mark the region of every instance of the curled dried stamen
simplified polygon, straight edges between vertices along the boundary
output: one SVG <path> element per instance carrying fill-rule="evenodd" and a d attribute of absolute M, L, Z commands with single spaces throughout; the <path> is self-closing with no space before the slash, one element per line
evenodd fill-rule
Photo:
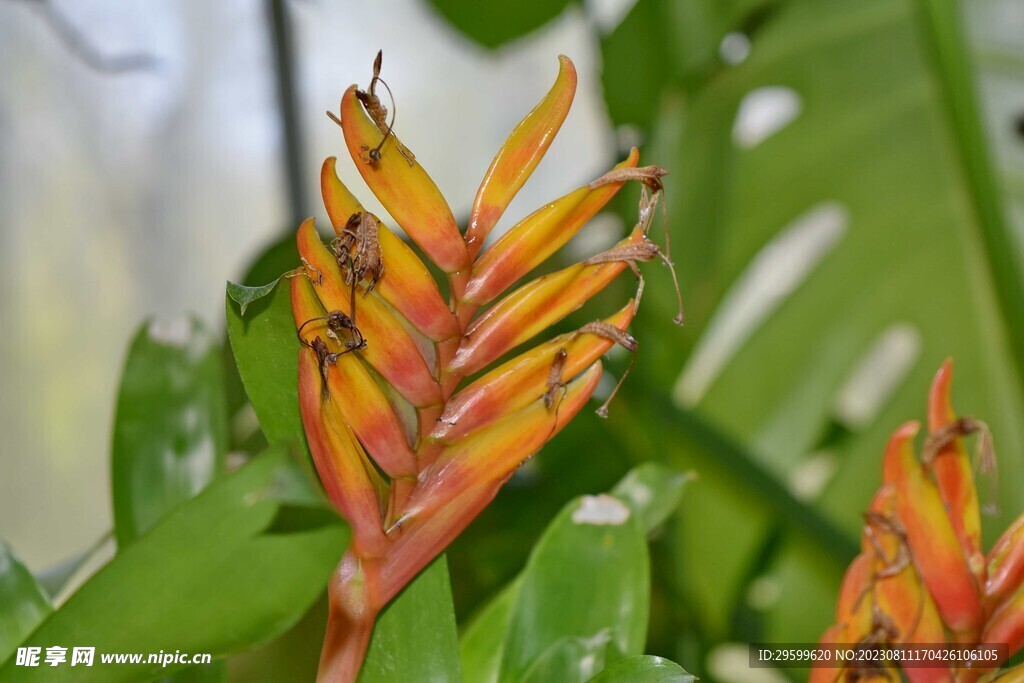
<path fill-rule="evenodd" d="M 314 346 L 305 341 L 301 335 L 303 329 L 311 323 L 323 320 L 327 322 L 327 336 L 340 343 L 344 332 L 348 332 L 348 339 L 344 341 L 346 352 L 360 350 L 366 347 L 366 340 L 351 318 L 340 310 L 330 311 L 326 316 L 320 316 L 307 320 L 299 326 L 297 333 L 301 343 L 316 350 Z"/>
<path fill-rule="evenodd" d="M 550 439 L 558 423 L 560 405 L 568 390 L 563 376 L 568 354 L 566 348 L 559 348 L 552 362 L 547 381 L 547 390 L 543 397 L 544 406 L 550 411 L 554 409 L 554 418 L 547 438 Z"/>
<path fill-rule="evenodd" d="M 624 261 L 632 264 L 638 261 L 645 262 L 652 260 L 661 253 L 660 248 L 655 244 L 646 238 L 640 243 L 631 243 L 620 245 L 591 257 L 584 261 L 584 265 L 591 265 L 616 261 Z"/>
<path fill-rule="evenodd" d="M 667 215 L 667 201 L 663 198 L 664 193 L 659 180 L 658 189 L 648 196 L 648 185 L 644 185 L 641 191 L 640 210 L 640 221 L 646 235 L 660 199 L 661 200 L 663 221 L 663 230 L 665 246 L 664 251 L 659 253 L 664 264 L 669 267 L 678 304 L 678 311 L 674 321 L 677 325 L 682 325 L 684 321 L 684 310 L 681 292 L 677 274 L 671 256 L 671 246 Z"/>
<path fill-rule="evenodd" d="M 311 275 L 309 280 L 319 286 L 323 284 L 323 274 L 321 270 L 311 265 L 305 257 L 299 257 L 306 271 L 313 272 L 317 275 L 315 281 Z"/>
<path fill-rule="evenodd" d="M 863 514 L 866 524 L 864 532 L 884 566 L 879 569 L 875 570 L 874 578 L 886 578 L 897 575 L 911 563 L 911 556 L 905 530 L 897 519 L 888 515 L 870 511 Z M 894 557 L 889 558 L 882 547 L 875 534 L 876 529 L 882 532 L 896 537 L 898 542 L 897 550 Z"/>
<path fill-rule="evenodd" d="M 561 392 L 563 397 L 566 390 L 566 385 L 563 379 L 563 374 L 567 356 L 567 352 L 565 348 L 560 348 L 556 353 L 549 372 L 549 376 L 547 382 L 547 390 L 543 397 L 545 407 L 550 410 L 554 407 L 557 415 L 556 395 Z"/>
<path fill-rule="evenodd" d="M 867 649 L 891 642 L 900 635 L 898 630 L 887 615 L 883 613 L 876 603 L 872 603 L 872 613 L 871 630 L 855 644 L 854 649 Z M 880 677 L 885 677 L 887 666 L 884 662 L 870 657 L 855 659 L 850 668 L 840 670 L 836 679 L 849 682 L 867 679 L 876 681 Z"/>
<path fill-rule="evenodd" d="M 986 481 L 986 495 L 988 499 L 982 507 L 982 511 L 987 515 L 994 516 L 999 514 L 998 497 L 998 465 L 991 432 L 986 423 L 977 422 L 981 426 L 977 448 L 977 452 L 975 460 L 975 469 Z"/>
<path fill-rule="evenodd" d="M 639 181 L 654 192 L 660 192 L 663 188 L 661 178 L 669 173 L 666 169 L 652 165 L 643 167 L 630 167 L 614 169 L 589 184 L 589 189 L 596 189 L 606 184 L 635 180 Z"/>
<path fill-rule="evenodd" d="M 610 262 L 626 262 L 638 279 L 638 283 L 633 306 L 634 314 L 638 311 L 645 285 L 645 280 L 636 262 L 648 262 L 658 256 L 664 257 L 659 247 L 645 236 L 643 242 L 638 244 L 628 244 L 620 245 L 587 259 L 583 265 L 592 265 Z"/>
<path fill-rule="evenodd" d="M 326 399 L 329 393 L 327 375 L 328 366 L 336 364 L 341 354 L 330 351 L 328 345 L 317 335 L 311 344 L 307 344 L 317 355 L 318 366 L 322 382 L 321 387 L 321 395 L 322 399 Z"/>
<path fill-rule="evenodd" d="M 365 109 L 367 113 L 384 135 L 377 147 L 371 150 L 365 145 L 362 149 L 368 153 L 364 160 L 368 163 L 375 163 L 381 159 L 381 150 L 384 144 L 393 133 L 393 128 L 397 107 L 392 93 L 388 85 L 380 76 L 382 61 L 382 51 L 378 51 L 373 66 L 373 74 L 368 91 L 356 90 L 355 95 Z M 376 83 L 382 84 L 387 91 L 392 104 L 392 115 L 390 124 L 387 120 L 387 110 L 376 93 Z M 414 164 L 415 156 L 398 141 L 397 146 L 399 151 L 406 159 L 410 166 Z M 330 117 L 340 123 L 329 111 Z"/>
<path fill-rule="evenodd" d="M 369 293 L 384 274 L 384 266 L 381 247 L 379 241 L 379 223 L 370 212 L 356 212 L 350 216 L 342 233 L 335 241 L 334 249 L 336 258 L 345 275 L 345 283 L 353 285 L 367 278 L 369 283 L 363 296 Z"/>
<path fill-rule="evenodd" d="M 879 580 L 896 576 L 912 565 L 913 559 L 906 531 L 897 517 L 876 512 L 871 511 L 864 513 L 865 525 L 863 531 L 883 565 L 873 571 L 868 587 L 873 586 Z M 922 587 L 911 625 L 902 637 L 907 638 L 915 632 L 923 617 L 926 598 Z M 875 533 L 876 528 L 880 532 L 895 537 L 897 542 L 896 553 L 892 558 L 888 558 Z"/>
<path fill-rule="evenodd" d="M 608 407 L 616 395 L 626 378 L 630 373 L 635 362 L 638 343 L 636 339 L 626 332 L 604 321 L 595 321 L 586 324 L 578 330 L 578 334 L 594 334 L 610 340 L 616 343 L 631 352 L 631 360 L 626 370 L 604 403 L 596 411 L 598 416 L 606 418 L 608 414 Z"/>
<path fill-rule="evenodd" d="M 649 231 L 658 203 L 662 200 L 662 207 L 665 247 L 663 251 L 652 243 L 656 250 L 649 258 L 636 260 L 651 260 L 656 254 L 670 270 L 678 303 L 678 312 L 673 321 L 677 324 L 683 324 L 684 312 L 680 287 L 671 254 L 670 237 L 667 220 L 667 206 L 663 200 L 664 188 L 661 178 L 669 172 L 657 166 L 615 168 L 591 183 L 588 188 L 595 189 L 607 184 L 632 180 L 639 181 L 642 185 L 638 210 L 639 214 L 638 223 L 646 238 Z M 644 282 L 642 276 L 638 286 L 637 305 L 643 289 Z M 617 259 L 629 261 L 634 273 L 639 274 L 633 260 Z"/>
<path fill-rule="evenodd" d="M 985 422 L 968 417 L 963 417 L 948 424 L 929 435 L 923 444 L 921 458 L 926 465 L 930 465 L 945 447 L 957 439 L 975 433 L 979 434 L 976 452 L 973 461 L 975 470 L 987 480 L 987 496 L 989 500 L 981 507 L 984 513 L 991 515 L 998 514 L 997 490 L 998 478 L 998 465 L 991 431 Z"/>

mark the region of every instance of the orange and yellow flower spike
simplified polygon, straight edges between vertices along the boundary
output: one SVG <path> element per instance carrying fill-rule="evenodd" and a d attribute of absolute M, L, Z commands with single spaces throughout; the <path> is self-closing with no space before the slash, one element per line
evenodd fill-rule
<path fill-rule="evenodd" d="M 871 602 L 877 621 L 885 626 L 880 643 L 939 646 L 949 641 L 968 648 L 1004 643 L 1011 657 L 1024 646 L 1024 514 L 1002 536 L 986 557 L 982 553 L 978 498 L 968 457 L 959 437 L 983 424 L 970 418 L 958 418 L 952 410 L 950 396 L 952 361 L 946 361 L 934 378 L 928 402 L 929 437 L 925 440 L 921 459 L 915 456 L 914 439 L 920 427 L 914 420 L 899 427 L 890 438 L 883 461 L 883 483 L 865 517 L 862 552 L 850 566 L 839 599 L 837 623 L 828 629 L 822 639 L 852 638 L 864 631 L 864 615 L 850 605 L 854 588 L 859 586 Z M 942 665 L 904 668 L 902 674 L 913 683 L 996 681 L 1013 681 L 1021 676 L 1019 668 L 998 677 L 996 671 L 1004 662 L 987 660 L 971 666 Z M 811 681 L 837 680 L 836 670 L 822 666 L 812 671 Z M 865 579 L 867 558 L 872 558 L 871 574 Z"/>
<path fill-rule="evenodd" d="M 374 92 L 349 88 L 342 97 L 340 123 L 348 152 L 363 179 L 398 224 L 422 250 L 429 264 L 364 207 L 339 179 L 333 156 L 321 167 L 321 191 L 337 240 L 328 248 L 310 218 L 299 227 L 296 240 L 303 267 L 291 281 L 292 309 L 301 342 L 299 369 L 300 407 L 310 449 L 329 498 L 352 525 L 354 540 L 329 583 L 330 611 L 319 675 L 320 681 L 355 681 L 379 611 L 475 518 L 519 467 L 556 435 L 589 401 L 603 373 L 599 358 L 616 342 L 635 352 L 637 343 L 626 331 L 637 310 L 632 298 L 614 314 L 538 344 L 497 367 L 490 367 L 502 354 L 534 338 L 582 306 L 624 270 L 660 252 L 647 238 L 643 220 L 619 246 L 627 251 L 603 253 L 507 292 L 516 282 L 559 250 L 630 180 L 644 181 L 644 174 L 603 176 L 526 217 L 477 258 L 486 236 L 541 159 L 567 114 L 577 83 L 572 62 L 561 56 L 559 75 L 547 96 L 517 127 L 496 156 L 476 196 L 465 238 L 460 232 L 446 200 L 412 154 L 399 141 Z M 452 301 L 445 302 L 430 265 L 446 273 Z M 612 173 L 636 168 L 640 157 L 635 149 Z M 646 193 L 643 208 L 647 213 L 661 195 Z M 481 370 L 484 374 L 460 391 L 460 383 Z"/>

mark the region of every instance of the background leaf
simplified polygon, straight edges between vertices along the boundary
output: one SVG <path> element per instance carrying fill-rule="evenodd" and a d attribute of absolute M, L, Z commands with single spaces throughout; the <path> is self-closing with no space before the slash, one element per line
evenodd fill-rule
<path fill-rule="evenodd" d="M 267 296 L 252 303 L 245 316 L 241 315 L 239 306 L 227 296 L 226 303 L 227 326 L 229 339 L 243 385 L 259 420 L 260 425 L 269 442 L 289 441 L 305 445 L 305 440 L 297 398 L 297 357 L 299 345 L 292 316 L 288 287 L 279 287 Z"/>
<path fill-rule="evenodd" d="M 682 498 L 684 486 L 694 478 L 693 474 L 682 474 L 660 463 L 648 462 L 633 468 L 609 493 L 628 505 L 639 520 L 646 532 L 651 533 L 664 523 L 677 510 Z"/>
<path fill-rule="evenodd" d="M 519 594 L 520 584 L 518 580 L 513 580 L 492 599 L 472 620 L 466 628 L 460 641 L 460 657 L 463 679 L 467 683 L 494 683 L 498 680 L 511 613 Z"/>
<path fill-rule="evenodd" d="M 621 499 L 606 496 L 578 498 L 564 507 L 550 524 L 535 547 L 525 568 L 469 623 L 462 637 L 460 654 L 466 683 L 490 683 L 500 680 L 520 680 L 515 677 L 542 676 L 552 680 L 586 680 L 599 668 L 582 667 L 573 657 L 589 658 L 599 648 L 603 667 L 606 646 L 611 660 L 644 650 L 649 596 L 648 557 L 645 534 L 660 525 L 679 503 L 683 487 L 690 477 L 655 463 L 646 463 L 630 471 L 611 491 Z M 593 510 L 615 513 L 616 524 L 591 524 L 587 519 Z"/>
<path fill-rule="evenodd" d="M 228 437 L 224 378 L 220 349 L 198 319 L 183 319 L 170 322 L 148 322 L 139 329 L 129 350 L 119 392 L 112 447 L 112 490 L 116 539 L 122 547 L 133 541 L 177 504 L 194 496 L 223 470 Z"/>
<path fill-rule="evenodd" d="M 928 382 L 946 356 L 957 359 L 954 404 L 962 414 L 985 416 L 1010 454 L 1024 447 L 1019 415 L 1024 411 L 1019 358 L 1020 299 L 999 261 L 1011 242 L 976 154 L 979 132 L 960 108 L 970 107 L 970 74 L 964 72 L 964 47 L 951 25 L 960 19 L 952 3 L 858 2 L 777 3 L 728 27 L 750 41 L 749 55 L 734 65 L 720 60 L 711 69 L 690 71 L 664 85 L 646 156 L 673 171 L 666 179 L 673 244 L 682 269 L 688 320 L 678 345 L 648 344 L 636 367 L 647 382 L 626 383 L 627 403 L 637 404 L 631 431 L 656 433 L 673 423 L 686 432 L 660 449 L 670 461 L 700 471 L 703 484 L 685 502 L 673 535 L 676 590 L 700 617 L 693 630 L 706 641 L 765 638 L 777 642 L 813 641 L 827 623 L 845 561 L 833 561 L 834 547 L 851 548 L 863 511 L 879 482 L 881 452 L 889 432 L 904 419 L 923 416 Z M 638 339 L 665 339 L 674 304 L 666 274 L 650 269 L 644 313 L 634 323 Z M 1024 466 L 1006 459 L 1000 495 L 1007 515 L 1024 508 Z M 826 544 L 822 520 L 846 537 L 838 546 Z M 659 412 L 667 395 L 675 402 L 677 417 Z M 723 454 L 744 463 L 726 472 L 720 466 Z M 677 38 L 697 27 L 664 24 Z M 985 520 L 988 538 L 1008 519 Z"/>
<path fill-rule="evenodd" d="M 457 681 L 461 679 L 457 633 L 451 595 L 451 586 L 445 556 L 441 555 L 417 576 L 379 615 L 359 679 L 360 683 L 385 683 L 393 681 Z"/>
<path fill-rule="evenodd" d="M 490 3 L 468 2 L 464 0 L 430 0 L 431 4 L 451 23 L 465 35 L 487 48 L 494 48 L 539 28 L 560 14 L 571 4 L 572 0 L 524 0 L 514 3 Z"/>
<path fill-rule="evenodd" d="M 644 530 L 640 518 L 621 502 L 610 496 L 588 497 L 573 500 L 565 507 L 538 542 L 522 575 L 517 581 L 519 587 L 509 618 L 499 681 L 518 681 L 553 643 L 564 638 L 592 639 L 605 629 L 609 636 L 609 659 L 642 653 L 646 636 L 649 602 L 649 561 Z"/>
<path fill-rule="evenodd" d="M 610 637 L 608 630 L 602 630 L 588 638 L 578 637 L 565 637 L 554 642 L 539 655 L 523 676 L 521 680 L 525 683 L 550 683 L 556 681 L 564 683 L 583 683 L 591 679 L 595 673 L 602 670 L 605 665 L 605 653 Z"/>
<path fill-rule="evenodd" d="M 693 683 L 698 678 L 688 673 L 675 663 L 656 656 L 638 656 L 619 660 L 608 667 L 600 674 L 592 679 L 592 683 Z"/>
<path fill-rule="evenodd" d="M 175 651 L 211 653 L 216 657 L 243 650 L 274 637 L 295 623 L 321 592 L 346 543 L 347 531 L 330 512 L 291 506 L 280 499 L 281 480 L 290 476 L 287 451 L 277 448 L 258 457 L 233 474 L 214 483 L 195 498 L 175 509 L 90 579 L 25 641 L 28 646 L 96 646 L 95 667 L 20 668 L 18 681 L 101 681 L 105 683 L 152 678 L 173 672 L 174 667 L 99 665 L 99 653 Z M 0 681 L 14 677 L 13 661 L 0 669 Z"/>
<path fill-rule="evenodd" d="M 0 541 L 0 607 L 0 664 L 13 655 L 18 644 L 40 623 L 53 611 L 49 601 L 30 573 L 21 563 L 6 544 Z"/>
<path fill-rule="evenodd" d="M 291 683 L 295 681 L 313 681 L 316 677 L 328 613 L 326 592 L 324 592 L 298 623 L 269 643 L 250 651 L 227 658 L 229 680 L 244 683 L 255 681 L 262 683 Z"/>

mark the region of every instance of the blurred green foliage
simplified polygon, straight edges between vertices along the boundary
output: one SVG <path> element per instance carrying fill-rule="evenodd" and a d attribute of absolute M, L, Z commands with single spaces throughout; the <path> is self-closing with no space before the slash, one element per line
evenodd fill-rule
<path fill-rule="evenodd" d="M 688 320 L 682 331 L 671 326 L 675 303 L 666 271 L 649 268 L 644 307 L 633 326 L 641 345 L 639 362 L 605 425 L 578 427 L 548 446 L 528 475 L 511 485 L 449 552 L 451 563 L 478 581 L 457 595 L 459 604 L 474 605 L 511 567 L 539 526 L 532 515 L 547 502 L 638 460 L 653 458 L 697 471 L 700 477 L 655 552 L 656 588 L 672 605 L 652 618 L 651 648 L 709 679 L 706 654 L 722 642 L 814 640 L 831 619 L 839 579 L 856 549 L 860 517 L 880 479 L 881 452 L 889 432 L 906 419 L 923 417 L 928 380 L 947 356 L 956 358 L 955 408 L 991 423 L 1002 455 L 998 495 L 1003 515 L 984 521 L 988 539 L 1024 508 L 1021 416 L 1024 412 L 1024 293 L 1017 249 L 988 152 L 959 3 L 939 0 L 784 1 L 639 0 L 613 31 L 597 35 L 603 58 L 602 82 L 610 116 L 625 140 L 640 140 L 643 160 L 671 170 L 665 181 L 673 255 L 681 274 Z M 636 196 L 625 193 L 616 205 L 627 225 L 636 220 Z M 777 123 L 766 126 L 755 116 L 758 100 L 775 103 Z M 497 548 L 485 543 L 511 518 L 518 520 Z"/>
<path fill-rule="evenodd" d="M 228 423 L 224 378 L 219 345 L 196 319 L 180 319 L 167 330 L 152 322 L 143 324 L 132 343 L 121 382 L 112 445 L 112 490 L 115 536 L 119 545 L 127 546 L 177 504 L 193 497 L 223 471 L 228 442 Z"/>

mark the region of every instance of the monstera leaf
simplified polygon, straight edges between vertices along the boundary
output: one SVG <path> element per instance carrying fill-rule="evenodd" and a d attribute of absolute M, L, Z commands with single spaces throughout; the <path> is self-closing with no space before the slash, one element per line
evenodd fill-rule
<path fill-rule="evenodd" d="M 685 343 L 645 350 L 658 358 L 637 364 L 648 380 L 629 400 L 652 403 L 660 399 L 648 387 L 658 385 L 675 409 L 635 410 L 675 425 L 675 457 L 692 462 L 707 477 L 686 502 L 674 543 L 687 593 L 693 596 L 714 636 L 811 641 L 830 616 L 818 601 L 835 593 L 842 567 L 832 560 L 851 551 L 861 511 L 875 488 L 885 434 L 906 417 L 923 415 L 922 396 L 932 373 L 948 355 L 956 358 L 959 411 L 988 421 L 1003 455 L 997 496 L 1004 514 L 989 525 L 996 530 L 1024 508 L 1024 467 L 1013 456 L 1024 447 L 1021 425 L 1024 316 L 1019 260 L 991 169 L 956 4 L 900 1 L 774 3 L 734 13 L 731 40 L 748 46 L 737 56 L 726 51 L 713 68 L 696 68 L 665 84 L 648 156 L 674 171 L 666 180 L 675 259 L 683 265 L 688 318 Z M 656 3 L 640 2 L 632 13 L 662 12 L 659 25 L 670 31 L 674 14 Z M 672 305 L 665 288 L 648 283 L 649 294 L 667 311 Z M 743 614 L 746 633 L 730 632 L 735 616 Z M 841 534 L 832 544 L 821 530 Z M 638 329 L 639 339 L 660 333 Z M 639 318 L 638 328 L 659 316 Z"/>
<path fill-rule="evenodd" d="M 601 438 L 588 438 L 588 464 L 655 456 L 699 471 L 701 478 L 671 531 L 664 586 L 677 600 L 673 633 L 690 632 L 705 646 L 724 640 L 813 640 L 827 622 L 843 568 L 857 550 L 859 517 L 878 481 L 878 467 L 887 434 L 907 417 L 923 416 L 922 396 L 932 373 L 947 356 L 956 358 L 958 412 L 987 420 L 1002 455 L 999 480 L 988 482 L 1003 513 L 985 524 L 988 539 L 1024 507 L 1024 465 L 1015 457 L 1024 445 L 1020 416 L 1024 411 L 1024 182 L 1020 114 L 1013 109 L 1024 67 L 1012 0 L 961 4 L 951 0 L 886 0 L 799 2 L 776 0 L 637 0 L 614 29 L 600 37 L 605 98 L 620 140 L 641 140 L 645 157 L 672 171 L 665 180 L 670 234 L 682 281 L 688 320 L 681 334 L 671 323 L 675 306 L 668 272 L 648 276 L 645 313 L 632 324 L 641 355 Z M 629 225 L 637 219 L 637 207 L 624 192 L 618 208 Z M 972 45 L 966 41 L 964 11 L 972 16 Z M 539 492 L 546 485 L 542 470 L 528 486 Z"/>

